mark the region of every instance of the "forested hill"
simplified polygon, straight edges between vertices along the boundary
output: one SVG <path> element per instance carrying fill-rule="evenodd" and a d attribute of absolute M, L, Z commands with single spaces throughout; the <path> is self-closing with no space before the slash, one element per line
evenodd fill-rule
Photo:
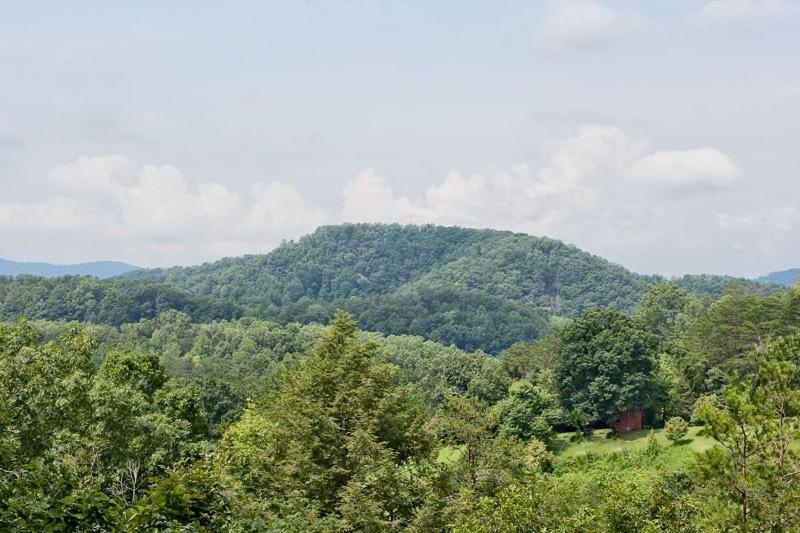
<path fill-rule="evenodd" d="M 800 277 L 800 267 L 788 270 L 773 272 L 767 275 L 757 278 L 756 281 L 767 284 L 776 284 L 786 286 L 794 286 L 798 281 L 798 277 Z"/>
<path fill-rule="evenodd" d="M 495 352 L 515 342 L 540 336 L 552 314 L 571 317 L 593 307 L 632 310 L 646 287 L 662 278 L 638 274 L 557 240 L 502 231 L 433 226 L 410 226 L 375 224 L 347 224 L 323 227 L 297 241 L 286 243 L 268 254 L 231 258 L 194 267 L 134 271 L 123 278 L 160 283 L 244 306 L 261 316 L 284 321 L 325 322 L 337 307 L 350 311 L 364 328 L 391 334 L 413 334 L 472 350 L 480 348 Z M 716 297 L 734 280 L 754 288 L 755 282 L 715 276 L 686 276 L 675 281 L 694 293 Z"/>
<path fill-rule="evenodd" d="M 15 276 L 24 274 L 48 277 L 55 277 L 69 275 L 91 276 L 101 278 L 107 278 L 117 276 L 138 269 L 138 267 L 125 263 L 113 261 L 105 261 L 93 262 L 70 265 L 61 265 L 37 262 L 17 262 L 0 259 L 0 276 Z"/>
<path fill-rule="evenodd" d="M 52 278 L 24 275 L 13 277 L 0 276 L 0 322 L 14 321 L 21 317 L 35 319 L 88 322 L 115 325 L 138 322 L 143 319 L 151 319 L 168 310 L 182 311 L 196 322 L 207 322 L 241 317 L 242 311 L 239 306 L 203 295 L 194 294 L 165 285 L 147 282 L 115 279 L 99 279 L 87 276 L 67 276 Z"/>
<path fill-rule="evenodd" d="M 207 294 L 260 309 L 291 306 L 299 301 L 327 302 L 446 290 L 461 292 L 477 291 L 504 300 L 523 302 L 557 314 L 574 315 L 589 307 L 612 307 L 626 309 L 634 305 L 644 288 L 653 278 L 634 274 L 619 266 L 559 241 L 502 231 L 466 229 L 456 227 L 346 224 L 323 227 L 296 242 L 287 243 L 268 254 L 246 256 L 188 268 L 142 270 L 128 274 L 126 278 L 165 283 L 194 292 Z"/>

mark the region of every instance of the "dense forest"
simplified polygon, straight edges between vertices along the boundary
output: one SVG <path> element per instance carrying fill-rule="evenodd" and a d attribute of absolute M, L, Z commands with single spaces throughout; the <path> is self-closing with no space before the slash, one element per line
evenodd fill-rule
<path fill-rule="evenodd" d="M 800 112 L 800 0 L 276 1 L 0 1 L 0 533 L 800 533 L 800 155 L 794 135 Z"/>
<path fill-rule="evenodd" d="M 72 291 L 54 292 L 63 279 L 44 289 L 40 278 L 4 280 L 3 302 L 6 319 L 21 312 L 23 295 L 37 293 L 52 307 L 61 302 L 67 321 L 43 312 L 0 327 L 0 525 L 9 530 L 368 531 L 630 531 L 793 530 L 799 527 L 800 490 L 793 478 L 799 466 L 797 417 L 800 413 L 800 288 L 754 292 L 752 286 L 732 285 L 719 298 L 682 282 L 646 282 L 631 305 L 597 305 L 542 324 L 536 340 L 519 340 L 494 354 L 444 345 L 428 338 L 361 329 L 349 313 L 338 311 L 327 325 L 239 316 L 233 304 L 217 309 L 225 294 L 169 287 L 180 284 L 166 275 L 151 281 L 70 279 Z M 633 438 L 606 429 L 624 412 L 640 411 L 649 433 L 633 432 L 643 445 L 618 453 L 597 451 Z M 113 288 L 126 296 L 118 305 L 131 315 L 73 315 L 79 293 L 102 303 Z M 434 283 L 429 272 L 401 285 Z M 511 288 L 496 287 L 491 295 L 499 297 Z M 432 262 L 444 254 L 429 251 Z"/>
<path fill-rule="evenodd" d="M 192 294 L 166 285 L 129 281 L 117 278 L 103 280 L 86 276 L 70 276 L 51 278 L 24 275 L 15 277 L 0 277 L 0 320 L 12 321 L 20 317 L 35 319 L 78 321 L 115 325 L 139 321 L 144 318 L 152 318 L 167 310 L 185 311 L 195 320 L 201 322 L 234 318 L 242 315 L 242 310 L 234 304 L 205 296 Z"/>
<path fill-rule="evenodd" d="M 615 264 L 557 240 L 504 231 L 435 226 L 408 226 L 381 224 L 345 224 L 323 227 L 296 242 L 286 243 L 269 254 L 224 260 L 196 267 L 134 271 L 125 277 L 164 283 L 196 293 L 212 296 L 279 315 L 290 320 L 299 318 L 293 304 L 338 306 L 365 299 L 380 302 L 388 295 L 425 294 L 434 291 L 452 294 L 474 291 L 482 295 L 526 304 L 564 316 L 576 316 L 586 309 L 600 307 L 631 311 L 648 285 L 662 280 L 656 276 L 637 275 Z M 687 276 L 674 281 L 694 293 L 718 297 L 732 281 L 755 289 L 759 286 L 746 280 L 714 276 Z"/>
<path fill-rule="evenodd" d="M 138 270 L 111 280 L 69 277 L 48 279 L 30 277 L 0 278 L 0 319 L 11 320 L 21 316 L 38 319 L 84 321 L 117 325 L 154 317 L 169 308 L 187 313 L 194 322 L 249 316 L 280 322 L 327 323 L 338 308 L 348 311 L 364 329 L 398 335 L 415 335 L 469 351 L 482 350 L 495 355 L 516 342 L 536 340 L 562 318 L 573 318 L 594 307 L 631 312 L 646 289 L 663 278 L 637 274 L 557 240 L 501 231 L 464 229 L 455 227 L 350 224 L 324 227 L 298 241 L 286 243 L 269 254 L 230 259 L 195 267 L 160 270 Z M 761 285 L 748 280 L 706 275 L 681 277 L 672 281 L 692 294 L 713 300 L 732 289 L 764 294 L 779 289 L 774 285 Z"/>

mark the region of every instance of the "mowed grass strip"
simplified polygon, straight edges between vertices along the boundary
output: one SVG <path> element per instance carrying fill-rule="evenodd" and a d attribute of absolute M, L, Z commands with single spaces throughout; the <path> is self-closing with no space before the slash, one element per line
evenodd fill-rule
<path fill-rule="evenodd" d="M 651 430 L 647 429 L 610 436 L 611 429 L 600 429 L 594 431 L 591 437 L 585 438 L 581 441 L 572 441 L 574 432 L 556 434 L 551 442 L 551 449 L 557 457 L 561 457 L 565 459 L 587 457 L 596 457 L 611 454 L 646 450 L 648 437 Z M 683 460 L 691 456 L 691 452 L 703 452 L 718 443 L 712 438 L 702 434 L 703 427 L 690 427 L 686 437 L 677 446 L 667 439 L 665 429 L 652 429 L 661 447 L 677 460 Z M 460 460 L 463 450 L 463 446 L 443 446 L 438 453 L 437 461 L 441 463 L 454 463 Z"/>
<path fill-rule="evenodd" d="M 645 450 L 650 430 L 642 430 L 619 434 L 609 438 L 611 430 L 607 429 L 595 430 L 591 436 L 580 441 L 571 442 L 574 432 L 562 433 L 555 436 L 552 446 L 558 455 L 573 456 L 598 455 L 628 451 Z M 699 452 L 704 451 L 714 446 L 716 442 L 711 437 L 701 434 L 704 427 L 690 427 L 687 435 L 676 447 Z M 667 440 L 665 429 L 655 429 L 654 432 L 659 443 L 664 447 L 673 447 L 672 441 Z"/>

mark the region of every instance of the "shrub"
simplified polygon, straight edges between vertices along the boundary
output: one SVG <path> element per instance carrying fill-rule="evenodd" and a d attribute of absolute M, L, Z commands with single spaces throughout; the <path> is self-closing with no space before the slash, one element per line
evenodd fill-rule
<path fill-rule="evenodd" d="M 647 455 L 651 457 L 655 457 L 661 453 L 661 444 L 659 443 L 654 431 L 652 429 L 648 435 L 647 445 L 646 450 Z"/>
<path fill-rule="evenodd" d="M 586 414 L 579 410 L 576 410 L 571 412 L 569 416 L 570 422 L 576 430 L 574 437 L 574 441 L 580 441 L 587 437 L 591 436 L 592 430 L 589 420 Z"/>
<path fill-rule="evenodd" d="M 688 433 L 688 423 L 683 418 L 677 417 L 673 417 L 668 420 L 665 427 L 667 437 L 674 445 L 679 443 Z"/>

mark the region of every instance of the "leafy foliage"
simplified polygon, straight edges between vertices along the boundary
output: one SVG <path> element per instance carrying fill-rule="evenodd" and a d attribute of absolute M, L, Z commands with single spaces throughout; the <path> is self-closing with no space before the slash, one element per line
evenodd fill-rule
<path fill-rule="evenodd" d="M 721 490 L 709 491 L 708 496 L 716 502 L 705 509 L 709 523 L 748 530 L 753 523 L 770 530 L 793 530 L 800 526 L 796 512 L 800 503 L 800 493 L 795 480 L 800 464 L 796 446 L 800 432 L 796 419 L 800 412 L 800 398 L 798 357 L 800 353 L 800 337 L 774 339 L 752 356 L 756 372 L 747 378 L 726 386 L 719 395 L 706 398 L 697 405 L 698 417 L 705 421 L 710 433 L 722 445 L 707 452 L 697 465 L 699 476 Z"/>
<path fill-rule="evenodd" d="M 13 278 L 0 277 L 0 321 L 13 321 L 19 318 L 89 322 L 119 325 L 138 321 L 145 318 L 154 318 L 162 312 L 171 309 L 185 312 L 198 322 L 235 318 L 243 313 L 236 305 L 200 295 L 195 295 L 166 285 L 126 281 L 118 279 L 102 280 L 90 277 L 69 276 L 56 278 L 46 278 L 24 275 Z"/>
<path fill-rule="evenodd" d="M 449 228 L 418 229 L 436 234 L 428 241 L 411 238 L 401 245 L 437 264 L 433 270 L 406 257 L 401 270 L 376 257 L 371 275 L 399 276 L 394 289 L 363 282 L 370 295 L 345 297 L 352 306 L 390 300 L 411 310 L 394 314 L 366 305 L 359 312 L 381 325 L 422 332 L 442 340 L 452 335 L 468 346 L 506 348 L 497 358 L 482 350 L 467 351 L 415 336 L 359 331 L 349 314 L 337 312 L 328 328 L 247 317 L 200 323 L 189 307 L 151 305 L 150 292 L 115 301 L 137 321 L 116 325 L 42 321 L 57 309 L 96 309 L 77 295 L 110 294 L 151 283 L 64 278 L 45 286 L 36 277 L 2 281 L 6 305 L 37 311 L 36 321 L 0 325 L 0 530 L 71 531 L 619 531 L 796 530 L 800 495 L 797 487 L 800 398 L 800 288 L 763 295 L 731 286 L 718 302 L 692 295 L 679 281 L 646 286 L 631 316 L 617 310 L 588 310 L 573 319 L 551 317 L 547 334 L 532 333 L 556 303 L 513 298 L 515 289 L 485 269 L 515 261 L 515 248 L 523 249 L 526 262 L 543 250 L 505 233 L 465 232 L 443 249 L 413 247 L 441 240 Z M 620 445 L 632 435 L 586 439 L 584 434 L 623 411 L 645 407 L 645 424 L 661 427 L 686 446 L 661 446 L 654 431 L 638 450 Z M 325 317 L 336 300 L 310 295 L 258 310 L 276 316 L 311 302 L 302 317 Z M 377 238 L 385 227 L 353 226 L 352 239 Z M 569 429 L 568 419 L 585 439 L 579 444 L 552 432 Z M 214 302 L 215 295 L 191 289 L 184 302 Z M 692 404 L 696 419 L 707 426 L 684 433 Z M 537 273 L 534 268 L 512 282 L 523 284 Z M 565 252 L 552 240 L 549 260 Z M 409 228 L 392 227 L 401 241 Z M 128 309 L 143 294 L 144 308 Z M 473 306 L 456 312 L 448 305 Z M 480 307 L 491 299 L 500 307 Z M 342 250 L 331 245 L 331 259 Z M 347 273 L 337 280 L 358 280 Z"/>
<path fill-rule="evenodd" d="M 683 418 L 677 417 L 673 417 L 666 421 L 665 429 L 667 437 L 673 444 L 677 444 L 684 439 L 688 432 L 688 423 Z"/>
<path fill-rule="evenodd" d="M 308 501 L 324 514 L 336 513 L 355 528 L 377 530 L 408 518 L 414 494 L 408 492 L 408 478 L 415 463 L 425 460 L 432 448 L 433 440 L 425 430 L 423 412 L 408 389 L 398 386 L 394 367 L 375 363 L 375 344 L 357 342 L 355 324 L 347 315 L 337 314 L 330 327 L 318 340 L 309 356 L 284 375 L 282 388 L 259 405 L 248 409 L 242 418 L 226 432 L 223 447 L 227 463 L 246 488 L 262 497 L 268 497 L 279 505 L 283 499 L 300 498 Z"/>
<path fill-rule="evenodd" d="M 433 226 L 411 226 L 368 224 L 347 224 L 323 227 L 296 242 L 288 242 L 268 254 L 227 259 L 195 267 L 134 271 L 124 278 L 159 283 L 240 305 L 262 317 L 284 322 L 326 322 L 337 308 L 347 310 L 364 328 L 389 334 L 412 334 L 471 351 L 479 349 L 496 354 L 516 342 L 536 340 L 546 332 L 549 314 L 574 317 L 594 307 L 631 311 L 648 285 L 661 281 L 660 277 L 635 275 L 622 267 L 556 240 L 502 231 Z M 752 281 L 710 276 L 687 276 L 675 282 L 693 293 L 716 298 L 734 282 L 756 291 L 765 289 Z"/>
<path fill-rule="evenodd" d="M 138 498 L 150 477 L 164 473 L 167 466 L 196 453 L 200 442 L 205 439 L 207 426 L 196 392 L 191 385 L 170 380 L 159 365 L 157 355 L 126 350 L 115 350 L 109 353 L 99 370 L 92 365 L 91 358 L 94 341 L 81 327 L 72 326 L 55 341 L 37 345 L 34 332 L 24 321 L 15 326 L 0 327 L 0 488 L 0 522 L 30 529 L 73 529 L 84 521 L 112 529 L 125 506 Z"/>
<path fill-rule="evenodd" d="M 597 310 L 588 312 L 564 328 L 559 352 L 554 369 L 556 385 L 564 408 L 570 411 L 581 411 L 596 419 L 612 421 L 620 412 L 644 408 L 652 385 L 657 339 L 636 325 L 632 319 L 618 312 Z"/>

